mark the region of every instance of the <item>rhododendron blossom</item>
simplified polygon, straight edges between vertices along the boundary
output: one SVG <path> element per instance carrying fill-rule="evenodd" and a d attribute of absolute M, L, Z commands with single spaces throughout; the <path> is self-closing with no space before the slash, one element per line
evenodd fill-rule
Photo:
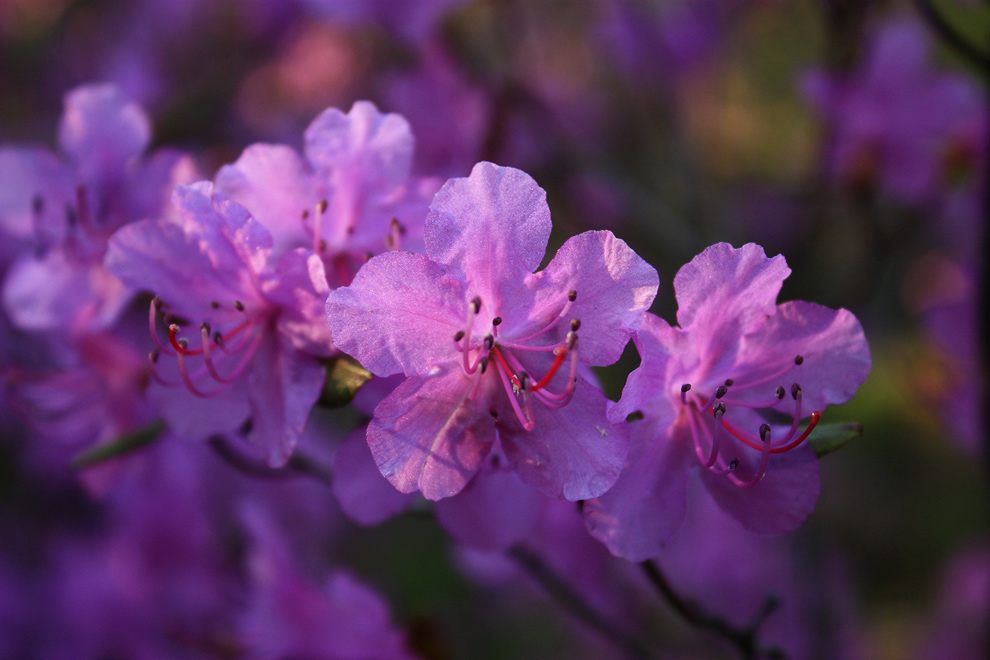
<path fill-rule="evenodd" d="M 154 346 L 150 354 L 151 370 L 157 386 L 152 392 L 173 429 L 180 435 L 197 439 L 237 431 L 250 419 L 249 436 L 272 466 L 285 463 L 323 386 L 324 370 L 317 357 L 331 354 L 330 336 L 322 317 L 322 301 L 328 289 L 318 257 L 302 249 L 285 252 L 274 266 L 268 264 L 272 235 L 242 207 L 213 190 L 209 182 L 180 186 L 173 197 L 180 218 L 141 221 L 123 228 L 111 239 L 107 257 L 108 269 L 131 286 L 157 293 L 149 309 L 149 325 Z M 169 319 L 167 337 L 161 336 L 158 321 L 160 311 Z"/>
<path fill-rule="evenodd" d="M 615 363 L 657 292 L 658 274 L 624 243 L 607 231 L 587 232 L 567 241 L 544 271 L 536 273 L 552 228 L 544 191 L 525 172 L 480 162 L 468 177 L 449 180 L 435 197 L 425 227 L 426 255 L 395 251 L 372 258 L 359 272 L 350 286 L 331 291 L 327 301 L 328 320 L 337 348 L 353 356 L 377 376 L 403 373 L 409 377 L 377 406 L 367 437 L 378 468 L 400 492 L 420 491 L 431 500 L 457 494 L 476 473 L 497 442 L 522 481 L 554 497 L 578 500 L 602 494 L 615 482 L 626 452 L 626 432 L 607 421 L 605 396 L 582 376 L 578 366 Z"/>
<path fill-rule="evenodd" d="M 584 507 L 589 530 L 616 554 L 638 561 L 658 555 L 663 543 L 680 527 L 685 515 L 688 467 L 700 465 L 702 481 L 720 506 L 751 531 L 766 535 L 796 529 L 814 508 L 819 488 L 818 464 L 814 451 L 805 441 L 828 404 L 847 402 L 870 373 L 871 357 L 862 329 L 853 313 L 798 301 L 776 304 L 777 294 L 790 271 L 782 255 L 768 259 L 760 247 L 751 243 L 737 250 L 724 243 L 711 246 L 680 270 L 674 281 L 680 328 L 649 314 L 635 339 L 643 364 L 629 376 L 621 399 L 608 414 L 614 422 L 630 418 L 633 442 L 623 475 L 612 490 Z M 810 418 L 806 430 L 799 425 L 804 418 Z"/>

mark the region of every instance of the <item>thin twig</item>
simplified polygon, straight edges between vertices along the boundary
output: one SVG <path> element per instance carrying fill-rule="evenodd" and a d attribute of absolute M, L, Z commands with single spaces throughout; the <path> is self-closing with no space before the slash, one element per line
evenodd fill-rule
<path fill-rule="evenodd" d="M 934 6 L 930 0 L 915 0 L 915 4 L 925 20 L 942 40 L 972 64 L 985 72 L 990 71 L 990 57 L 968 41 L 954 28 L 950 25 Z"/>
<path fill-rule="evenodd" d="M 553 571 L 540 556 L 524 546 L 516 545 L 509 549 L 507 554 L 545 589 L 564 610 L 600 634 L 625 652 L 629 657 L 638 660 L 650 658 L 651 654 L 645 644 L 638 639 L 619 630 L 610 623 L 578 594 L 572 588 L 564 579 Z"/>
<path fill-rule="evenodd" d="M 714 632 L 730 642 L 737 648 L 744 660 L 755 660 L 759 652 L 765 652 L 769 650 L 759 648 L 758 639 L 758 630 L 763 623 L 777 608 L 779 604 L 776 598 L 768 597 L 763 607 L 750 625 L 744 628 L 735 628 L 722 619 L 701 610 L 695 605 L 684 599 L 672 586 L 655 562 L 647 560 L 640 564 L 645 574 L 661 595 L 680 616 L 694 627 Z M 773 653 L 779 655 L 779 651 L 774 648 Z"/>

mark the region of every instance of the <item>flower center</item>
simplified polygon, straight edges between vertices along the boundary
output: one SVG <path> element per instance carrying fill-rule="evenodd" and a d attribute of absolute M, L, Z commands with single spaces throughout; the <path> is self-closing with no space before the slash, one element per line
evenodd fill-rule
<path fill-rule="evenodd" d="M 462 369 L 468 376 L 479 375 L 473 382 L 469 396 L 473 398 L 481 382 L 480 376 L 487 372 L 489 365 L 493 366 L 507 395 L 514 412 L 522 425 L 528 431 L 535 427 L 533 405 L 534 399 L 551 408 L 561 408 L 569 403 L 575 391 L 577 378 L 579 320 L 571 318 L 568 331 L 563 339 L 551 344 L 539 343 L 539 339 L 544 338 L 564 320 L 578 293 L 571 289 L 557 315 L 541 329 L 520 338 L 499 337 L 499 328 L 503 322 L 502 316 L 495 316 L 487 333 L 478 338 L 474 331 L 474 321 L 482 306 L 481 297 L 475 297 L 469 304 L 465 330 L 459 331 L 454 336 L 455 343 L 462 354 Z M 517 356 L 517 352 L 553 353 L 553 360 L 542 377 L 534 380 L 526 366 Z M 570 355 L 569 371 L 564 389 L 558 393 L 547 389 L 562 367 Z"/>
<path fill-rule="evenodd" d="M 210 303 L 217 312 L 214 324 L 204 320 L 200 325 L 199 348 L 190 348 L 189 340 L 179 336 L 183 328 L 165 311 L 162 315 L 168 329 L 168 342 L 163 342 L 158 335 L 157 318 L 163 307 L 161 296 L 155 296 L 149 308 L 149 329 L 155 346 L 148 355 L 152 378 L 165 386 L 184 386 L 197 397 L 207 398 L 216 396 L 223 392 L 243 374 L 262 343 L 269 325 L 267 314 L 251 314 L 239 300 L 228 309 L 217 302 Z M 160 374 L 157 366 L 162 353 L 176 358 L 180 380 L 172 381 Z M 189 360 L 200 362 L 194 367 L 189 366 Z M 226 363 L 234 362 L 232 369 Z M 229 368 L 226 374 L 221 372 Z"/>
<path fill-rule="evenodd" d="M 777 385 L 770 399 L 760 397 L 763 392 L 803 363 L 804 358 L 798 354 L 790 365 L 778 372 L 749 383 L 738 384 L 732 379 L 727 379 L 708 396 L 700 393 L 687 382 L 680 387 L 680 398 L 688 417 L 696 454 L 703 467 L 717 473 L 726 475 L 736 486 L 749 487 L 759 482 L 766 473 L 770 455 L 787 452 L 802 444 L 819 422 L 822 411 L 813 411 L 807 428 L 798 434 L 802 415 L 803 390 L 797 382 L 793 382 L 789 390 L 794 406 L 791 426 L 783 438 L 774 442 L 770 425 L 763 422 L 758 430 L 759 440 L 735 425 L 727 416 L 728 410 L 733 407 L 780 412 L 778 405 L 787 398 L 788 390 L 781 384 Z M 753 449 L 761 452 L 761 460 L 751 479 L 741 479 L 734 473 L 739 464 L 738 458 L 728 461 L 720 454 L 722 437 L 727 433 Z M 710 446 L 706 452 L 704 445 Z"/>

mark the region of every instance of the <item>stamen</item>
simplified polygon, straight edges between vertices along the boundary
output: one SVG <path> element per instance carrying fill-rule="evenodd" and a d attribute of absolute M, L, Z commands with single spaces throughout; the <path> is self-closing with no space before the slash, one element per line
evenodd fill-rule
<path fill-rule="evenodd" d="M 492 325 L 497 327 L 498 326 L 502 323 L 502 319 L 500 316 L 496 316 L 492 321 Z"/>
<path fill-rule="evenodd" d="M 320 200 L 315 207 L 316 212 L 314 217 L 313 230 L 313 249 L 316 254 L 321 254 L 324 246 L 322 242 L 322 221 L 328 206 L 327 200 Z"/>
<path fill-rule="evenodd" d="M 521 387 L 521 383 L 516 376 L 512 368 L 510 367 L 502 353 L 498 347 L 494 347 L 491 352 L 491 354 L 495 355 L 497 361 L 502 367 L 500 374 L 504 371 L 511 379 L 512 383 L 515 387 Z"/>
<path fill-rule="evenodd" d="M 554 328 L 560 320 L 566 316 L 569 311 L 572 304 L 576 299 L 577 293 L 574 289 L 568 293 L 567 300 L 562 309 L 548 324 L 541 329 L 525 337 L 514 340 L 517 344 L 529 341 L 545 334 Z"/>
<path fill-rule="evenodd" d="M 234 306 L 236 310 L 240 312 L 244 312 L 245 311 L 245 307 L 243 303 L 239 300 L 235 300 L 234 302 Z"/>
<path fill-rule="evenodd" d="M 568 348 L 571 358 L 567 384 L 563 392 L 556 394 L 544 389 L 534 392 L 534 393 L 542 402 L 550 407 L 558 408 L 563 406 L 570 402 L 576 389 L 578 361 L 578 345 L 575 334 L 575 339 Z"/>
<path fill-rule="evenodd" d="M 798 366 L 802 364 L 804 360 L 804 357 L 800 355 L 797 355 L 794 360 L 795 365 L 799 365 Z"/>
<path fill-rule="evenodd" d="M 179 354 L 188 355 L 198 355 L 202 354 L 202 350 L 190 350 L 187 348 L 188 344 L 184 339 L 181 340 L 177 339 L 177 334 L 179 330 L 179 326 L 173 323 L 169 327 L 169 336 L 171 345 Z"/>
<path fill-rule="evenodd" d="M 391 250 L 397 250 L 401 249 L 401 238 L 405 235 L 406 231 L 405 227 L 400 223 L 398 219 L 393 217 L 390 221 L 389 226 L 390 233 L 386 236 L 385 243 L 386 247 Z"/>
<path fill-rule="evenodd" d="M 159 352 L 157 348 L 155 348 L 150 351 L 148 356 L 149 370 L 151 377 L 158 383 L 167 387 L 177 387 L 181 385 L 181 382 L 177 381 L 171 381 L 161 376 L 156 367 L 159 357 Z"/>
<path fill-rule="evenodd" d="M 156 350 L 167 355 L 174 355 L 174 351 L 169 347 L 161 342 L 157 333 L 157 311 L 162 307 L 162 301 L 161 297 L 156 295 L 152 300 L 149 310 L 149 331 L 155 345 Z"/>
<path fill-rule="evenodd" d="M 504 369 L 496 369 L 499 375 L 506 393 L 509 399 L 511 407 L 525 430 L 530 431 L 535 426 L 535 422 L 531 418 L 527 418 L 526 414 L 519 405 L 513 386 L 519 387 L 519 381 L 512 375 L 513 382 L 510 383 L 509 370 L 497 348 L 493 351 Z"/>
<path fill-rule="evenodd" d="M 554 351 L 555 359 L 549 370 L 547 372 L 542 379 L 533 386 L 533 390 L 536 391 L 543 389 L 552 379 L 560 368 L 569 352 L 569 350 L 565 347 L 557 347 Z"/>
<path fill-rule="evenodd" d="M 707 460 L 703 465 L 704 468 L 708 469 L 714 466 L 718 456 L 720 446 L 720 442 L 723 431 L 722 424 L 722 417 L 724 416 L 726 408 L 721 401 L 714 406 L 714 413 L 716 422 L 712 440 L 712 445 L 710 454 Z"/>
<path fill-rule="evenodd" d="M 776 389 L 775 395 L 778 400 L 782 400 L 785 396 L 786 392 L 783 386 L 778 386 Z"/>
<path fill-rule="evenodd" d="M 464 338 L 465 334 L 465 330 L 460 330 L 455 333 L 454 337 L 454 341 L 457 342 Z"/>
<path fill-rule="evenodd" d="M 680 393 L 681 400 L 683 405 L 687 405 L 686 395 L 688 391 L 690 391 L 692 386 L 688 383 L 686 383 L 681 386 Z"/>
<path fill-rule="evenodd" d="M 771 430 L 769 425 L 764 423 L 760 428 L 760 435 L 762 442 L 762 456 L 758 467 L 753 477 L 747 481 L 738 480 L 734 475 L 730 475 L 730 479 L 739 487 L 748 488 L 760 482 L 765 474 L 768 464 L 771 451 Z"/>
<path fill-rule="evenodd" d="M 581 324 L 580 320 L 576 319 L 572 319 L 570 323 L 571 330 L 576 333 L 580 328 Z"/>
<path fill-rule="evenodd" d="M 471 348 L 471 335 L 475 316 L 480 311 L 481 303 L 480 297 L 475 296 L 469 304 L 468 313 L 465 330 L 458 333 L 461 334 L 461 338 L 467 337 L 462 347 L 462 367 L 465 373 L 469 375 L 474 374 L 476 370 L 476 365 L 469 364 L 469 352 Z M 460 341 L 455 336 L 455 341 Z"/>

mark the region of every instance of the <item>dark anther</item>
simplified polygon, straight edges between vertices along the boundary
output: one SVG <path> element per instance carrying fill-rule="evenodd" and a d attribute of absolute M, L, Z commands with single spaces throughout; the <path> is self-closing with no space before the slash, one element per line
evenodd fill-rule
<path fill-rule="evenodd" d="M 576 300 L 577 296 L 577 291 L 575 290 L 570 290 L 568 294 L 568 299 L 570 302 L 574 302 Z"/>
<path fill-rule="evenodd" d="M 795 382 L 791 387 L 791 394 L 793 399 L 796 400 L 798 396 L 802 391 L 800 386 Z"/>
<path fill-rule="evenodd" d="M 156 295 L 153 299 L 152 303 L 156 310 L 162 309 L 161 308 L 163 303 L 162 299 L 160 295 Z"/>
<path fill-rule="evenodd" d="M 572 319 L 570 322 L 570 326 L 571 330 L 575 332 L 579 330 L 581 325 L 581 324 L 580 320 L 576 319 Z"/>
<path fill-rule="evenodd" d="M 501 324 L 502 323 L 502 319 L 499 315 L 492 320 L 492 324 L 493 326 L 497 326 Z"/>
<path fill-rule="evenodd" d="M 637 421 L 644 419 L 644 414 L 641 410 L 636 410 L 629 414 L 626 419 L 626 422 L 630 422 Z"/>
<path fill-rule="evenodd" d="M 457 342 L 464 338 L 465 334 L 465 330 L 459 330 L 455 333 L 454 337 L 454 341 Z"/>
<path fill-rule="evenodd" d="M 736 458 L 731 461 L 728 466 L 728 471 L 733 471 L 738 468 L 739 462 L 740 461 Z"/>
<path fill-rule="evenodd" d="M 494 336 L 490 333 L 485 335 L 484 340 L 484 346 L 486 350 L 491 350 L 494 345 Z"/>
<path fill-rule="evenodd" d="M 481 304 L 482 302 L 480 296 L 475 296 L 471 301 L 471 305 L 475 314 L 477 314 L 480 310 Z"/>
<path fill-rule="evenodd" d="M 401 235 L 405 235 L 406 231 L 405 227 L 398 219 L 393 217 L 390 221 L 390 228 L 396 230 Z"/>
<path fill-rule="evenodd" d="M 784 390 L 783 386 L 778 386 L 775 391 L 775 395 L 777 399 L 783 399 L 786 393 L 785 388 Z"/>
<path fill-rule="evenodd" d="M 179 346 L 183 349 L 187 349 L 188 345 L 188 343 L 187 339 L 183 338 L 178 340 L 178 342 Z"/>
<path fill-rule="evenodd" d="M 490 415 L 495 419 L 499 418 L 498 417 L 498 412 L 495 408 L 491 408 L 490 411 Z"/>
<path fill-rule="evenodd" d="M 716 399 L 721 399 L 727 392 L 728 388 L 724 385 L 717 387 L 715 395 Z"/>
<path fill-rule="evenodd" d="M 732 386 L 734 384 L 734 380 L 730 378 L 728 379 L 726 379 L 724 383 L 725 386 L 728 387 Z"/>
<path fill-rule="evenodd" d="M 719 402 L 713 407 L 713 414 L 720 414 L 724 415 L 726 411 L 725 403 Z"/>
<path fill-rule="evenodd" d="M 794 361 L 796 365 L 800 365 L 804 362 L 804 357 L 800 355 L 797 355 L 794 360 Z"/>
<path fill-rule="evenodd" d="M 309 215 L 309 211 L 308 209 L 304 209 L 301 214 L 301 218 L 304 220 L 308 219 Z"/>
<path fill-rule="evenodd" d="M 371 251 L 369 251 L 365 253 L 364 258 L 365 262 L 369 261 L 374 255 Z M 325 249 L 326 245 L 325 239 L 324 241 L 321 241 L 321 250 Z"/>
<path fill-rule="evenodd" d="M 759 431 L 762 442 L 766 442 L 771 430 L 769 424 L 763 423 L 760 427 Z"/>
<path fill-rule="evenodd" d="M 152 363 L 157 363 L 159 356 L 159 348 L 153 348 L 149 354 L 149 358 Z"/>
<path fill-rule="evenodd" d="M 237 311 L 244 312 L 245 308 L 244 304 L 240 301 L 235 299 L 234 306 Z"/>
<path fill-rule="evenodd" d="M 480 370 L 482 374 L 484 374 L 487 368 L 487 367 L 489 360 L 487 356 L 483 356 L 480 360 L 479 365 L 480 363 Z"/>
<path fill-rule="evenodd" d="M 691 388 L 692 387 L 690 383 L 686 383 L 681 386 L 681 392 L 684 393 L 688 392 Z"/>
<path fill-rule="evenodd" d="M 206 329 L 208 335 L 211 331 L 211 327 L 208 322 L 204 321 L 203 323 L 202 321 L 200 328 L 201 330 Z"/>
<path fill-rule="evenodd" d="M 218 346 L 223 346 L 223 338 L 221 333 L 218 331 L 213 334 L 213 342 Z"/>
<path fill-rule="evenodd" d="M 519 375 L 520 388 L 525 391 L 528 391 L 530 384 L 530 378 L 527 372 L 521 372 Z"/>
<path fill-rule="evenodd" d="M 577 341 L 578 336 L 575 332 L 571 331 L 567 333 L 565 339 L 565 343 L 568 350 L 573 349 Z"/>
<path fill-rule="evenodd" d="M 317 211 L 321 214 L 325 213 L 327 209 L 328 205 L 327 200 L 320 200 L 317 205 Z"/>
<path fill-rule="evenodd" d="M 211 301 L 210 305 L 212 309 L 219 309 L 220 305 L 220 303 L 216 301 Z"/>

